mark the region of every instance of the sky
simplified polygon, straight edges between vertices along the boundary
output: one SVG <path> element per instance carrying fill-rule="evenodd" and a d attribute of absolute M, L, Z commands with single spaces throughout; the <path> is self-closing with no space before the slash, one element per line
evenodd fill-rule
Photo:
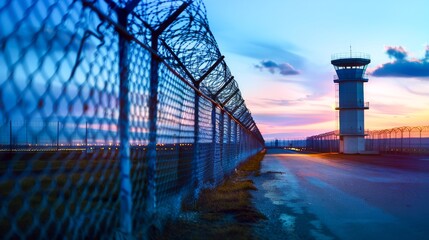
<path fill-rule="evenodd" d="M 239 85 L 242 95 L 265 140 L 278 139 L 298 139 L 338 129 L 337 112 L 335 108 L 335 85 L 333 81 L 334 69 L 330 62 L 332 54 L 352 51 L 368 53 L 371 57 L 371 62 L 368 67 L 369 82 L 365 84 L 365 101 L 370 103 L 370 109 L 365 111 L 365 129 L 376 130 L 404 126 L 429 125 L 429 1 L 425 0 L 392 1 L 382 0 L 377 1 L 369 0 L 352 1 L 330 0 L 321 1 L 317 0 L 204 0 L 211 29 L 231 71 Z"/>

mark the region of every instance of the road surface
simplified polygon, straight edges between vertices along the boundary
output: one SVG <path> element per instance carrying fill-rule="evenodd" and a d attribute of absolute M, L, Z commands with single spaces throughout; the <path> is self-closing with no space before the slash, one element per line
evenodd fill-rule
<path fill-rule="evenodd" d="M 263 222 L 256 226 L 255 233 L 260 239 L 429 239 L 429 157 L 409 157 L 395 158 L 379 156 L 352 156 L 321 154 L 299 154 L 285 150 L 269 150 L 262 163 L 261 174 L 253 179 L 258 190 L 253 193 L 255 206 L 267 216 L 268 220 Z"/>

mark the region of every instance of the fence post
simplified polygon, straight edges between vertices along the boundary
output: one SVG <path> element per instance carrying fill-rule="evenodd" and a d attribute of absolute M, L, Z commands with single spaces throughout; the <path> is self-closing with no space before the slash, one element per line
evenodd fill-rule
<path fill-rule="evenodd" d="M 194 191 L 194 199 L 196 200 L 198 197 L 199 192 L 201 187 L 202 187 L 202 180 L 200 175 L 202 175 L 203 174 L 199 172 L 199 147 L 200 149 L 199 142 L 199 134 L 200 130 L 199 123 L 199 113 L 200 105 L 199 103 L 200 99 L 200 95 L 196 92 L 195 91 L 194 100 L 194 136 L 193 143 L 192 172 L 192 176 L 193 180 L 192 183 L 195 190 Z M 195 83 L 195 85 L 199 90 L 199 83 Z"/>
<path fill-rule="evenodd" d="M 10 140 L 9 149 L 11 153 L 12 151 L 12 143 L 13 139 L 12 130 L 12 121 L 11 120 L 9 121 L 10 125 L 9 123 L 10 127 Z"/>
<path fill-rule="evenodd" d="M 130 109 L 129 92 L 129 78 L 128 61 L 129 41 L 124 34 L 119 33 L 119 82 L 119 123 L 120 145 L 119 149 L 120 167 L 120 220 L 119 218 L 121 232 L 126 235 L 132 235 L 132 186 L 130 178 L 131 163 L 130 158 L 130 135 L 129 130 L 130 124 L 129 113 Z M 124 9 L 117 9 L 118 21 L 119 25 L 124 29 L 127 30 L 128 24 L 128 12 Z"/>
<path fill-rule="evenodd" d="M 212 161 L 210 161 L 210 169 L 209 170 L 212 175 L 211 181 L 215 181 L 213 182 L 216 183 L 216 174 L 215 167 L 217 155 L 216 153 L 217 147 L 216 137 L 217 133 L 216 124 L 216 108 L 215 104 L 212 104 L 211 122 L 212 128 L 212 157 Z"/>
<path fill-rule="evenodd" d="M 159 64 L 161 60 L 159 56 L 157 55 L 159 46 L 159 37 L 167 27 L 171 25 L 184 10 L 189 6 L 190 2 L 185 2 L 163 22 L 159 26 L 156 30 L 152 30 L 151 35 L 151 47 L 154 52 L 151 54 L 150 61 L 150 76 L 149 97 L 148 101 L 149 109 L 148 113 L 149 121 L 149 132 L 148 155 L 147 178 L 147 211 L 149 215 L 155 214 L 156 206 L 156 170 L 157 154 L 156 150 L 157 138 L 157 125 L 158 99 L 159 71 Z"/>
<path fill-rule="evenodd" d="M 86 120 L 85 131 L 85 151 L 88 152 L 88 123 Z"/>
<path fill-rule="evenodd" d="M 408 152 L 410 152 L 412 148 L 411 145 L 411 130 L 412 132 L 411 128 L 408 133 L 409 133 L 408 138 Z"/>
<path fill-rule="evenodd" d="M 382 136 L 381 132 L 378 132 L 377 135 L 377 140 L 378 138 L 377 144 L 378 142 L 377 147 L 378 151 L 381 152 L 383 146 L 383 142 L 382 142 L 383 140 L 381 134 Z"/>
<path fill-rule="evenodd" d="M 240 126 L 239 126 L 238 130 L 237 134 L 238 132 L 238 152 L 239 160 L 241 160 L 243 156 L 243 149 L 242 147 L 244 139 L 243 138 L 243 128 Z"/>
<path fill-rule="evenodd" d="M 389 147 L 388 152 L 391 152 L 392 145 L 392 141 L 391 132 L 389 132 L 389 146 L 388 144 Z"/>
<path fill-rule="evenodd" d="M 232 131 L 232 152 L 234 164 L 235 167 L 237 160 L 237 124 L 234 120 L 232 123 L 233 124 Z"/>
<path fill-rule="evenodd" d="M 230 163 L 232 159 L 231 147 L 232 135 L 231 137 L 232 129 L 232 125 L 231 127 L 232 121 L 232 120 L 227 114 L 227 122 L 227 142 L 226 149 L 227 154 L 226 158 L 228 166 L 228 172 L 230 169 L 231 163 Z"/>
<path fill-rule="evenodd" d="M 27 150 L 29 146 L 28 139 L 28 121 L 25 121 L 24 125 L 25 123 L 25 128 L 26 142 L 25 140 L 26 144 L 26 146 Z"/>
<path fill-rule="evenodd" d="M 403 130 L 401 130 L 401 134 L 400 149 L 401 149 L 400 152 L 403 153 Z"/>
<path fill-rule="evenodd" d="M 224 111 L 225 110 L 221 109 L 219 119 L 220 124 L 219 127 L 219 134 L 220 152 L 219 157 L 220 155 L 220 161 L 222 172 L 223 175 L 224 173 L 224 162 L 223 164 L 224 158 Z"/>
<path fill-rule="evenodd" d="M 422 128 L 419 133 L 419 146 L 421 150 L 422 148 L 422 130 L 423 132 Z"/>
<path fill-rule="evenodd" d="M 158 58 L 155 54 L 151 54 L 150 67 L 150 79 L 149 96 L 148 103 L 149 109 L 148 113 L 149 121 L 149 132 L 148 155 L 147 180 L 148 187 L 147 188 L 148 193 L 147 200 L 147 210 L 149 214 L 154 213 L 156 208 L 156 171 L 157 153 L 156 149 L 157 139 L 157 125 L 158 99 L 159 69 L 159 62 Z M 158 35 L 154 34 L 151 38 L 151 48 L 158 52 Z"/>
<path fill-rule="evenodd" d="M 57 137 L 56 141 L 57 139 L 56 144 L 57 149 L 55 150 L 59 151 L 59 124 L 60 124 L 58 120 L 57 123 Z"/>

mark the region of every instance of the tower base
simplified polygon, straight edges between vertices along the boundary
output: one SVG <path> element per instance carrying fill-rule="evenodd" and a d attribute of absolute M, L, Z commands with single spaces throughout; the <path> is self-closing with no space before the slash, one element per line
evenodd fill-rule
<path fill-rule="evenodd" d="M 365 141 L 364 136 L 340 136 L 340 147 L 339 151 L 340 153 L 349 154 L 357 154 L 365 152 Z"/>

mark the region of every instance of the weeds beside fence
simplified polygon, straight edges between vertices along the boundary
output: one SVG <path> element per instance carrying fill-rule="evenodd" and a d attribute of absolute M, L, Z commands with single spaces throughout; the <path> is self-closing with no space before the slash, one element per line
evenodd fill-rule
<path fill-rule="evenodd" d="M 36 0 L 32 1 L 4 1 L 0 3 L 0 129 L 0 202 L 0 234 L 3 239 L 26 238 L 66 238 L 71 239 L 94 238 L 145 238 L 150 232 L 152 227 L 159 224 L 163 216 L 177 214 L 182 202 L 194 199 L 201 189 L 216 185 L 240 163 L 263 149 L 264 141 L 240 93 L 238 86 L 218 48 L 207 22 L 204 6 L 201 1 L 141 0 L 119 1 L 107 0 L 101 1 L 77 0 L 55 1 Z"/>
<path fill-rule="evenodd" d="M 402 127 L 380 130 L 366 131 L 365 142 L 365 147 L 367 151 L 376 151 L 382 153 L 418 154 L 429 154 L 429 126 L 418 126 L 414 127 Z M 307 149 L 320 152 L 339 152 L 339 136 L 337 131 L 333 131 L 313 136 L 307 138 Z"/>

